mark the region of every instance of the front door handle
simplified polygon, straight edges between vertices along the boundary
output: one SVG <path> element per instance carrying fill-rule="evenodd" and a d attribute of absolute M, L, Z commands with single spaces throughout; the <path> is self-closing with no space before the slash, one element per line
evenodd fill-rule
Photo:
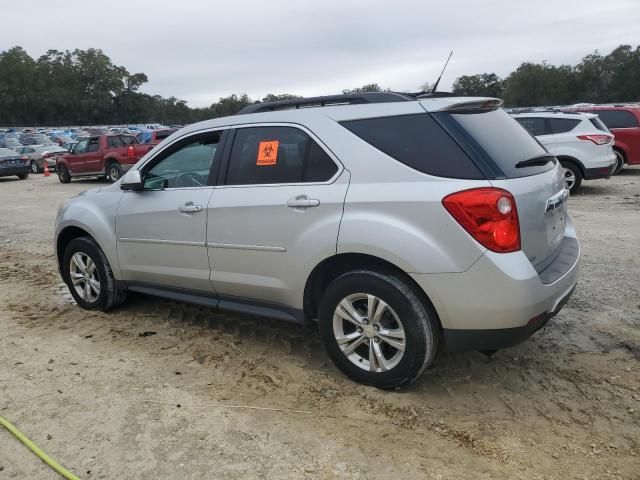
<path fill-rule="evenodd" d="M 320 205 L 320 201 L 317 199 L 311 199 L 305 195 L 299 195 L 288 200 L 286 204 L 288 208 L 300 208 L 304 209 L 305 208 L 316 207 Z"/>
<path fill-rule="evenodd" d="M 202 211 L 202 206 L 198 205 L 194 205 L 193 202 L 187 202 L 179 207 L 178 210 L 181 213 L 194 213 Z"/>

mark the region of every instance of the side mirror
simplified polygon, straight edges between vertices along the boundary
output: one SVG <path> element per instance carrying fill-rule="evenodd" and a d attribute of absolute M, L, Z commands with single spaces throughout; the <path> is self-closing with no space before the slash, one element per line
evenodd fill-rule
<path fill-rule="evenodd" d="M 120 188 L 124 190 L 138 191 L 143 190 L 144 186 L 141 174 L 139 170 L 131 170 L 123 176 L 121 181 Z"/>

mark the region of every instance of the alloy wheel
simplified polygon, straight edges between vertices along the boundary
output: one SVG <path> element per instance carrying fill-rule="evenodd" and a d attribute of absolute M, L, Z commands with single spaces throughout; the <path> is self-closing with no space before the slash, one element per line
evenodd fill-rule
<path fill-rule="evenodd" d="M 91 303 L 96 301 L 100 294 L 100 281 L 96 264 L 86 253 L 80 252 L 75 252 L 71 258 L 70 262 L 69 275 L 74 288 L 77 294 L 85 301 Z"/>
<path fill-rule="evenodd" d="M 342 353 L 354 364 L 364 370 L 371 372 L 383 372 L 391 370 L 398 365 L 403 358 L 406 346 L 406 337 L 404 328 L 397 314 L 386 302 L 374 295 L 363 293 L 356 293 L 346 297 L 338 303 L 333 316 L 333 331 L 335 339 Z"/>
<path fill-rule="evenodd" d="M 564 170 L 564 175 L 566 183 L 567 189 L 571 190 L 575 184 L 576 180 L 574 172 L 570 169 L 566 168 Z"/>

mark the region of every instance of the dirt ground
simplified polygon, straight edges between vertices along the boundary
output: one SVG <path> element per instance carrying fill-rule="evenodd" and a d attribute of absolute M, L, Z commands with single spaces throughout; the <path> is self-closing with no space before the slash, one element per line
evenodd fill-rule
<path fill-rule="evenodd" d="M 570 200 L 570 212 L 578 228 L 583 250 L 581 281 L 572 299 L 550 325 L 523 344 L 488 358 L 479 353 L 442 354 L 418 382 L 408 390 L 388 392 L 358 385 L 343 377 L 327 359 L 315 332 L 266 319 L 223 313 L 200 307 L 136 295 L 111 314 L 85 312 L 73 303 L 58 275 L 52 249 L 53 224 L 58 204 L 67 197 L 103 183 L 93 179 L 61 185 L 55 176 L 31 175 L 27 181 L 0 177 L 0 412 L 61 463 L 84 479 L 309 478 L 640 479 L 640 168 L 628 168 L 615 178 L 585 183 L 584 191 Z M 60 478 L 4 430 L 0 428 L 0 479 L 53 479 Z"/>

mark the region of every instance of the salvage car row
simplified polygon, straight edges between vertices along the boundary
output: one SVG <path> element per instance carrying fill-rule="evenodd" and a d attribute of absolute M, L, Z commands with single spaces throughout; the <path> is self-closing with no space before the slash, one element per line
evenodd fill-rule
<path fill-rule="evenodd" d="M 113 182 L 119 179 L 122 173 L 154 146 L 176 130 L 154 124 L 143 127 L 111 128 L 55 130 L 34 132 L 29 128 L 19 133 L 12 129 L 0 133 L 0 176 L 16 175 L 23 180 L 30 173 L 39 173 L 46 170 L 57 171 L 61 182 L 68 182 L 72 177 L 83 176 L 103 176 Z"/>

